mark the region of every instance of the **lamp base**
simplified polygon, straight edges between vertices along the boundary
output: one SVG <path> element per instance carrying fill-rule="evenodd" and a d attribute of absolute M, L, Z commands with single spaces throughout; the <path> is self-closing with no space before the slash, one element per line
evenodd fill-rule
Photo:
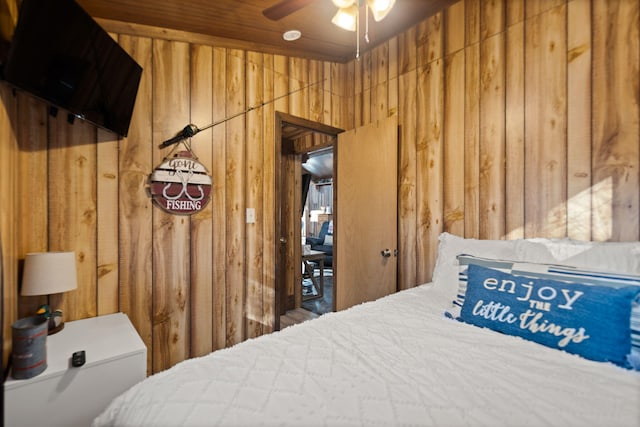
<path fill-rule="evenodd" d="M 52 328 L 49 328 L 48 331 L 48 335 L 53 335 L 59 332 L 63 329 L 64 329 L 64 322 L 61 322 L 60 324 Z"/>

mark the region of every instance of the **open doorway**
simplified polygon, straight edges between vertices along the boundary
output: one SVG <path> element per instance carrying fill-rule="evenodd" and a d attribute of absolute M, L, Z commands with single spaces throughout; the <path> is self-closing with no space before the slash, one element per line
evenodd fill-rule
<path fill-rule="evenodd" d="M 316 222 L 326 218 L 329 210 L 332 220 L 337 221 L 338 210 L 335 201 L 336 194 L 333 190 L 333 173 L 329 176 L 312 175 L 307 169 L 316 161 L 329 157 L 332 162 L 338 160 L 333 151 L 338 136 L 343 130 L 283 113 L 277 112 L 275 129 L 276 133 L 276 155 L 275 164 L 276 190 L 276 226 L 275 309 L 274 330 L 288 325 L 283 323 L 290 314 L 299 315 L 301 311 L 307 319 L 319 315 L 303 308 L 303 304 L 315 300 L 320 304 L 319 291 L 328 297 L 329 304 L 324 306 L 325 311 L 333 311 L 335 306 L 335 290 L 338 285 L 338 279 L 334 273 L 335 261 L 327 258 L 325 253 L 307 253 L 307 237 L 320 239 L 322 223 Z M 324 235 L 319 243 L 333 243 L 333 248 L 337 247 L 338 242 L 325 237 L 331 224 L 327 222 Z M 324 293 L 320 283 L 326 271 L 331 285 Z M 316 286 L 307 287 L 303 298 L 305 279 L 316 282 Z M 320 189 L 327 186 L 327 182 L 331 182 L 331 191 Z M 314 223 L 311 222 L 311 210 L 314 210 Z M 325 268 L 324 263 L 331 264 L 331 269 Z M 303 186 L 303 180 L 307 180 L 308 186 Z M 311 205 L 309 205 L 309 193 L 311 193 Z M 322 211 L 322 215 L 316 215 L 316 211 Z M 331 202 L 327 201 L 325 197 L 331 197 Z"/>
<path fill-rule="evenodd" d="M 302 308 L 317 315 L 321 315 L 335 310 L 333 295 L 333 280 L 334 276 L 333 265 L 333 232 L 334 228 L 333 213 L 334 202 L 333 179 L 334 175 L 333 164 L 333 146 L 305 153 L 302 158 L 302 213 L 301 230 L 303 246 L 302 259 Z"/>

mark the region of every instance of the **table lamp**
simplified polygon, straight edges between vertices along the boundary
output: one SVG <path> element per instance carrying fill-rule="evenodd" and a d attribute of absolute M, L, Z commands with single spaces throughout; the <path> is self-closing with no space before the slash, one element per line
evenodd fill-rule
<path fill-rule="evenodd" d="M 77 276 L 75 252 L 43 252 L 41 253 L 28 253 L 25 259 L 21 293 L 22 296 L 48 295 L 66 292 L 77 288 Z M 61 310 L 52 311 L 48 305 L 42 305 L 36 313 L 49 319 L 49 335 L 56 333 L 64 328 Z"/>

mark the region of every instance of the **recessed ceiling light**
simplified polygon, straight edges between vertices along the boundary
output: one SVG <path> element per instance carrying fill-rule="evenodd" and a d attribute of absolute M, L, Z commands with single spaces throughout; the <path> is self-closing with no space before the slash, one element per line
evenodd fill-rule
<path fill-rule="evenodd" d="M 286 31 L 283 35 L 283 39 L 287 41 L 294 41 L 300 38 L 301 36 L 301 32 L 297 30 L 288 30 L 290 31 Z"/>

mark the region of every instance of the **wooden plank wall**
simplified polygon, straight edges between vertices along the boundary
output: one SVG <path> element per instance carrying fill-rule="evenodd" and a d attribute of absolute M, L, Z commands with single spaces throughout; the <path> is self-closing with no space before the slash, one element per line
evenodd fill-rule
<path fill-rule="evenodd" d="M 3 269 L 6 297 L 3 305 L 5 361 L 10 344 L 10 325 L 15 319 L 30 314 L 46 297 L 18 297 L 19 267 L 27 251 L 72 250 L 78 253 L 79 289 L 53 298 L 51 302 L 64 310 L 67 321 L 120 311 L 127 313 L 147 346 L 149 372 L 157 372 L 189 357 L 198 356 L 274 330 L 275 302 L 274 170 L 275 166 L 274 122 L 276 110 L 336 125 L 343 119 L 332 116 L 332 109 L 345 103 L 343 82 L 335 77 L 345 65 L 190 43 L 160 29 L 151 34 L 111 34 L 142 65 L 144 72 L 128 138 L 118 140 L 82 120 L 69 125 L 64 114 L 54 117 L 47 114 L 47 105 L 2 85 L 2 149 L 6 153 L 2 191 L 16 200 L 3 205 L 3 251 L 7 267 Z M 172 149 L 159 150 L 158 145 L 191 122 L 203 126 L 250 110 L 192 138 L 192 149 L 213 177 L 212 199 L 206 209 L 193 216 L 169 215 L 152 204 L 146 189 L 148 175 Z M 257 222 L 245 225 L 245 208 L 254 207 Z"/>
<path fill-rule="evenodd" d="M 78 252 L 80 286 L 77 290 L 56 298 L 70 320 L 118 311 L 127 313 L 149 349 L 149 372 L 159 372 L 188 357 L 197 356 L 273 330 L 275 294 L 274 114 L 277 110 L 348 130 L 397 113 L 400 125 L 399 170 L 399 288 L 407 288 L 430 279 L 437 252 L 437 238 L 442 230 L 474 238 L 515 238 L 537 236 L 619 241 L 640 239 L 640 113 L 638 97 L 640 60 L 639 0 L 464 0 L 344 65 L 240 50 L 186 39 L 182 33 L 131 26 L 106 28 L 145 69 L 128 138 L 120 139 L 79 121 L 70 126 L 63 115 L 51 117 L 43 104 L 0 84 L 0 195 L 0 232 L 2 248 L 4 362 L 8 357 L 11 322 L 33 310 L 44 299 L 18 297 L 21 262 L 27 252 L 60 249 Z M 190 123 L 205 125 L 275 98 L 279 99 L 193 137 L 192 148 L 213 177 L 212 201 L 202 213 L 189 217 L 168 215 L 152 205 L 146 191 L 146 178 L 170 149 L 159 150 L 158 144 Z M 256 208 L 256 224 L 245 224 L 245 208 Z"/>
<path fill-rule="evenodd" d="M 436 259 L 437 236 L 443 231 L 474 238 L 569 237 L 582 240 L 619 241 L 640 239 L 640 97 L 639 0 L 569 0 L 515 0 L 501 1 L 463 0 L 366 54 L 355 65 L 354 113 L 356 127 L 397 111 L 401 129 L 399 164 L 399 227 L 400 249 L 399 288 L 406 288 L 429 280 Z"/>

